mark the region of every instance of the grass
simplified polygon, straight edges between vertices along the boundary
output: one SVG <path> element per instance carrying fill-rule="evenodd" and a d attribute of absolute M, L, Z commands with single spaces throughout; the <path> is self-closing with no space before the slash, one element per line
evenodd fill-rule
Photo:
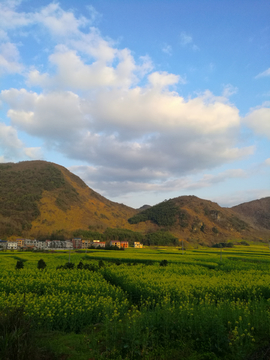
<path fill-rule="evenodd" d="M 35 334 L 30 333 L 31 344 L 37 344 L 32 354 L 39 354 L 39 359 L 66 359 L 70 360 L 109 359 L 146 359 L 150 360 L 161 359 L 168 360 L 182 358 L 189 360 L 236 360 L 257 359 L 269 345 L 270 315 L 270 279 L 269 268 L 270 256 L 269 247 L 261 245 L 239 246 L 222 250 L 222 261 L 220 257 L 220 249 L 204 248 L 188 250 L 182 255 L 182 249 L 169 247 L 136 249 L 129 248 L 124 251 L 114 251 L 96 250 L 77 252 L 36 253 L 9 251 L 0 253 L 0 308 L 4 314 L 7 304 L 11 304 L 14 309 L 24 306 L 23 322 L 31 322 Z M 55 270 L 57 266 L 66 264 L 70 256 L 71 261 L 76 265 L 81 261 L 85 264 L 92 264 L 95 271 L 83 270 Z M 37 263 L 42 258 L 47 265 L 46 270 L 40 272 L 37 268 Z M 24 270 L 14 271 L 17 259 L 24 260 Z M 167 266 L 159 266 L 163 260 L 167 260 Z M 99 260 L 103 260 L 105 267 L 99 267 Z"/>

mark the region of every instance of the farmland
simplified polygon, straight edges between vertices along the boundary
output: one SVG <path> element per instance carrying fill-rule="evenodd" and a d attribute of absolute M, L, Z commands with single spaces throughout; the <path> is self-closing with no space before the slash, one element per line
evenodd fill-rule
<path fill-rule="evenodd" d="M 65 252 L 43 253 L 9 251 L 0 253 L 0 311 L 4 313 L 11 312 L 15 309 L 22 309 L 24 318 L 28 321 L 35 334 L 35 342 L 42 348 L 48 349 L 55 359 L 95 359 L 188 359 L 192 360 L 239 359 L 268 359 L 263 357 L 269 347 L 270 317 L 270 253 L 267 245 L 254 245 L 248 246 L 237 245 L 233 248 L 220 249 L 214 248 L 202 248 L 184 251 L 175 247 L 132 249 L 121 251 L 91 250 L 84 252 Z M 56 268 L 69 262 L 76 264 L 74 269 Z M 46 264 L 45 270 L 38 270 L 37 263 L 42 258 Z M 19 271 L 15 269 L 16 261 L 22 261 L 24 265 Z M 79 270 L 77 266 L 80 262 L 84 265 Z"/>

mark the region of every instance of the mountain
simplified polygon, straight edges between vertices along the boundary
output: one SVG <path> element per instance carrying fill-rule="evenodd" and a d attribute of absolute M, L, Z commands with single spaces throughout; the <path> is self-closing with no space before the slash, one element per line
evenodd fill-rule
<path fill-rule="evenodd" d="M 50 234 L 53 232 L 62 232 L 68 236 L 78 229 L 89 229 L 102 231 L 108 227 L 134 229 L 126 220 L 138 212 L 134 209 L 108 200 L 91 189 L 77 176 L 73 174 L 65 168 L 59 165 L 43 161 L 24 161 L 26 162 L 0 164 L 0 237 L 7 236 L 13 236 L 36 237 L 42 234 Z M 135 230 L 144 231 L 147 225 L 141 223 Z"/>
<path fill-rule="evenodd" d="M 267 240 L 270 235 L 270 225 L 269 221 L 270 207 L 270 197 L 239 205 L 232 208 L 223 208 L 213 202 L 192 196 L 182 196 L 168 200 L 154 206 L 145 205 L 138 210 L 108 200 L 88 187 L 81 179 L 60 165 L 43 161 L 24 161 L 26 162 L 0 164 L 0 237 L 14 238 L 19 236 L 33 238 L 39 238 L 50 236 L 69 238 L 73 236 L 80 236 L 79 228 L 86 238 L 91 230 L 93 235 L 106 232 L 108 236 L 112 236 L 112 229 L 120 236 L 131 236 L 131 229 L 133 236 L 140 238 L 143 233 L 146 239 L 155 231 L 158 237 L 168 238 L 172 235 L 178 239 L 184 239 L 190 242 L 210 244 L 228 239 L 248 239 Z"/>
<path fill-rule="evenodd" d="M 232 207 L 232 208 L 237 214 L 241 216 L 254 226 L 256 228 L 260 230 L 265 229 L 270 230 L 270 197 L 266 197 L 261 199 L 248 202 Z"/>
<path fill-rule="evenodd" d="M 137 209 L 139 211 L 141 211 L 151 208 L 151 206 L 146 204 Z"/>
<path fill-rule="evenodd" d="M 150 222 L 155 224 L 160 228 L 167 229 L 179 238 L 182 238 L 192 242 L 214 243 L 226 239 L 251 239 L 255 240 L 262 239 L 266 239 L 270 232 L 265 228 L 259 228 L 254 226 L 254 221 L 251 221 L 252 217 L 248 218 L 238 214 L 234 209 L 222 208 L 216 203 L 193 196 L 180 196 L 180 197 L 168 200 L 154 206 L 138 213 L 129 219 L 130 224 L 148 223 Z"/>

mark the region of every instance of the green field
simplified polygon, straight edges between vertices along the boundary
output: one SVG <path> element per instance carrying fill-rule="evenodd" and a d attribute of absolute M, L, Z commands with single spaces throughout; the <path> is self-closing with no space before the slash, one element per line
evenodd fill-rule
<path fill-rule="evenodd" d="M 235 359 L 266 360 L 270 350 L 270 252 L 268 246 L 263 245 L 239 246 L 224 249 L 204 248 L 183 251 L 179 248 L 161 248 L 127 249 L 123 251 L 90 250 L 82 252 L 64 252 L 44 253 L 9 251 L 0 253 L 0 339 L 0 359 L 6 359 L 9 345 L 21 353 L 19 357 L 13 357 L 9 355 L 9 359 L 27 359 L 30 355 L 23 356 L 23 351 L 32 351 L 31 359 L 124 359 L 181 359 L 196 360 Z M 74 269 L 55 269 L 69 262 L 76 264 Z M 47 265 L 44 271 L 37 269 L 38 261 L 42 258 Z M 29 340 L 21 335 L 26 333 L 20 330 L 26 323 L 29 330 Z M 17 331 L 7 330 L 6 320 L 8 316 L 10 325 L 13 321 Z M 23 269 L 15 270 L 16 263 L 21 260 L 24 265 Z M 80 260 L 88 269 L 77 269 Z M 29 344 L 36 344 L 33 350 Z M 14 323 L 20 319 L 20 325 Z"/>

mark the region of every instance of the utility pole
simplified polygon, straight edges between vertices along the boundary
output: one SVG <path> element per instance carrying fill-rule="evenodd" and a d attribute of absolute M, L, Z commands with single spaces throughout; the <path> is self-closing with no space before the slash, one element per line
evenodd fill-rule
<path fill-rule="evenodd" d="M 70 254 L 71 250 L 69 250 L 69 264 L 70 262 Z"/>
<path fill-rule="evenodd" d="M 182 241 L 182 256 L 184 254 L 183 243 L 183 238 Z"/>
<path fill-rule="evenodd" d="M 222 261 L 222 249 L 221 247 L 220 254 L 220 261 Z"/>

